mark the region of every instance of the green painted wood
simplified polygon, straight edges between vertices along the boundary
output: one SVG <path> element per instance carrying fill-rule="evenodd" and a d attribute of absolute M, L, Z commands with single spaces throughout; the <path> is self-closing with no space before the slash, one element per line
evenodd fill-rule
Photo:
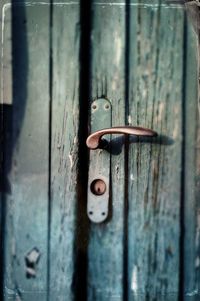
<path fill-rule="evenodd" d="M 86 107 L 96 98 L 105 97 L 112 102 L 112 126 L 124 125 L 128 119 L 129 124 L 144 126 L 157 130 L 161 136 L 153 140 L 130 138 L 128 161 L 126 166 L 123 138 L 118 140 L 118 146 L 122 146 L 122 152 L 111 156 L 111 172 L 111 182 L 110 219 L 103 224 L 86 223 L 86 205 L 79 190 L 88 189 L 84 186 L 77 188 L 78 164 L 78 138 L 80 110 L 79 80 L 80 64 L 79 58 L 80 12 L 79 2 L 70 1 L 66 2 L 56 1 L 52 7 L 52 32 L 50 26 L 50 6 L 48 1 L 23 6 L 23 1 L 16 1 L 14 8 L 15 18 L 13 32 L 19 32 L 13 39 L 14 50 L 13 71 L 11 66 L 9 53 L 11 46 L 9 33 L 11 6 L 6 6 L 4 18 L 7 24 L 3 31 L 5 39 L 3 45 L 3 80 L 1 84 L 1 98 L 13 104 L 12 133 L 6 141 L 6 172 L 10 183 L 11 193 L 7 191 L 4 198 L 6 214 L 5 245 L 4 255 L 5 259 L 4 291 L 6 300 L 78 300 L 82 293 L 76 291 L 81 287 L 80 280 L 86 278 L 88 300 L 158 300 L 177 301 L 182 272 L 184 276 L 185 301 L 198 300 L 199 282 L 199 145 L 199 131 L 196 89 L 196 74 L 195 37 L 190 27 L 187 32 L 187 40 L 184 42 L 184 14 L 181 7 L 169 7 L 157 0 L 147 2 L 130 1 L 129 9 L 120 0 L 113 3 L 92 0 L 91 67 L 91 96 Z M 180 250 L 181 214 L 184 210 L 184 249 Z M 85 265 L 87 247 L 88 271 L 81 272 L 80 264 Z M 184 260 L 184 270 L 180 270 L 180 253 Z M 183 194 L 181 190 L 181 171 L 184 171 Z M 52 46 L 52 66 L 49 65 L 49 50 Z M 33 269 L 31 259 L 36 260 L 39 253 L 39 259 Z M 126 208 L 126 191 L 128 184 L 128 203 Z M 51 125 L 49 125 L 49 109 L 51 109 Z M 182 140 L 182 132 L 186 134 L 186 140 Z M 52 86 L 48 87 L 51 74 Z M 52 92 L 52 103 L 48 103 Z M 185 56 L 184 45 L 188 49 Z M 130 111 L 125 117 L 125 109 Z M 89 232 L 89 245 L 86 236 Z M 184 153 L 185 162 L 181 161 Z M 14 79 L 12 88 L 12 71 Z M 49 142 L 51 154 L 49 159 Z"/>
<path fill-rule="evenodd" d="M 187 52 L 185 56 L 186 69 L 187 71 L 185 75 L 185 125 L 184 129 L 185 135 L 185 154 L 184 162 L 185 166 L 184 173 L 184 234 L 185 232 L 184 241 L 184 300 L 189 301 L 195 301 L 199 300 L 199 290 L 200 252 L 200 239 L 199 234 L 200 224 L 199 215 L 200 211 L 199 204 L 199 188 L 200 190 L 199 181 L 200 169 L 199 146 L 199 133 L 199 103 L 198 105 L 199 97 L 197 94 L 198 82 L 198 72 L 197 67 L 198 57 L 197 48 L 198 50 L 197 36 L 194 32 L 193 28 L 190 23 L 190 19 L 188 19 L 187 33 Z"/>
<path fill-rule="evenodd" d="M 5 97 L 5 88 L 4 83 L 6 82 L 4 79 L 6 75 L 11 74 L 10 69 L 11 63 L 6 60 L 5 53 L 6 48 L 7 60 L 10 53 L 10 47 L 11 43 L 9 41 L 6 46 L 4 37 L 6 36 L 8 42 L 9 38 L 8 30 L 10 32 L 10 17 L 6 16 L 6 20 L 7 22 L 5 27 L 5 10 L 7 1 L 1 1 L 0 6 L 0 28 L 1 26 L 0 35 L 0 43 L 1 55 L 0 64 L 1 68 L 0 93 L 0 247 L 1 251 L 0 260 L 0 299 L 3 299 L 3 265 L 4 259 L 3 252 L 4 232 L 5 214 L 5 210 L 4 201 L 6 181 L 7 177 L 5 173 L 5 159 L 4 161 L 5 153 L 5 139 L 8 138 L 9 140 L 9 128 L 5 126 L 9 123 L 9 119 L 11 115 L 11 107 L 9 104 L 8 97 Z"/>
<path fill-rule="evenodd" d="M 11 104 L 12 100 L 12 85 L 11 87 L 12 79 L 12 65 L 11 54 L 12 50 L 11 33 L 12 30 L 11 25 L 11 5 L 9 1 L 3 0 L 5 1 L 1 1 L 1 30 L 0 34 L 1 52 L 1 78 L 0 82 L 1 96 L 1 103 L 6 104 Z"/>
<path fill-rule="evenodd" d="M 80 8 L 78 2 L 74 4 L 74 1 L 69 1 L 63 4 L 53 4 L 53 11 L 52 50 L 53 56 L 52 79 L 53 88 L 52 93 L 52 134 L 51 157 L 51 178 L 50 241 L 49 271 L 50 275 L 49 292 L 49 300 L 55 301 L 58 300 L 74 300 L 75 296 L 73 285 L 75 249 L 74 250 L 76 227 L 76 217 L 77 195 L 76 191 L 77 175 L 78 149 L 79 102 L 79 12 Z"/>
<path fill-rule="evenodd" d="M 47 284 L 47 241 L 48 233 L 47 229 L 48 223 L 48 163 L 49 143 L 48 139 L 49 125 L 49 119 L 48 115 L 49 103 L 49 5 L 25 5 L 21 0 L 20 3 L 16 3 L 13 7 L 9 6 L 6 12 L 5 19 L 9 15 L 9 11 L 12 7 L 13 20 L 12 27 L 12 72 L 13 78 L 12 97 L 13 108 L 12 123 L 12 135 L 6 150 L 6 167 L 10 183 L 11 193 L 6 195 L 4 207 L 6 206 L 5 226 L 4 273 L 4 296 L 5 300 L 46 300 Z M 6 86 L 12 85 L 9 81 Z"/>
<path fill-rule="evenodd" d="M 153 141 L 142 139 L 130 144 L 129 150 L 128 177 L 129 184 L 128 195 L 129 202 L 128 223 L 128 300 L 178 300 L 179 288 L 179 270 L 180 250 L 179 246 L 180 234 L 181 163 L 182 151 L 182 110 L 183 94 L 182 90 L 183 74 L 183 64 L 184 14 L 182 8 L 171 8 L 164 6 L 164 2 L 153 1 L 148 7 L 130 5 L 130 39 L 129 62 L 129 122 L 134 125 L 143 126 L 156 130 L 160 136 Z"/>
<path fill-rule="evenodd" d="M 118 156 L 112 156 L 111 168 L 112 194 L 110 206 L 111 216 L 107 222 L 100 224 L 90 223 L 90 227 L 88 253 L 88 300 L 123 300 L 123 256 L 124 222 L 123 218 L 124 210 L 124 149 Z M 117 3 L 112 5 L 104 1 L 92 1 L 92 13 L 91 53 L 91 100 L 100 97 L 106 97 L 112 102 L 112 126 L 124 125 L 125 121 L 124 105 L 125 81 L 124 67 L 125 63 L 124 49 L 125 45 L 125 5 L 120 5 L 120 1 L 114 1 Z M 104 124 L 98 126 L 104 127 Z"/>

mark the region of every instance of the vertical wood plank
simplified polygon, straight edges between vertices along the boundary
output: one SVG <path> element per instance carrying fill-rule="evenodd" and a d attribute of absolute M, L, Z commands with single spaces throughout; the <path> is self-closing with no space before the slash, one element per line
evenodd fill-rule
<path fill-rule="evenodd" d="M 1 129 L 1 149 L 0 147 L 1 155 L 1 169 L 0 192 L 5 192 L 9 190 L 9 184 L 7 180 L 7 176 L 6 173 L 3 177 L 5 170 L 3 172 L 3 164 L 4 166 L 3 157 L 3 152 L 4 140 L 7 136 L 5 127 L 6 125 L 6 120 L 10 118 L 12 107 L 12 47 L 11 34 L 12 28 L 10 3 L 4 0 L 0 4 L 0 9 L 1 13 L 0 20 L 0 24 L 1 28 L 0 33 L 0 42 L 1 48 L 0 46 L 1 51 L 0 64 L 1 75 L 0 80 L 0 111 L 1 117 L 0 115 Z"/>
<path fill-rule="evenodd" d="M 3 283 L 4 261 L 3 251 L 4 241 L 4 236 L 5 214 L 5 203 L 4 199 L 5 193 L 9 191 L 9 184 L 7 179 L 7 175 L 5 171 L 5 146 L 6 144 L 5 140 L 9 139 L 10 129 L 10 121 L 12 109 L 10 104 L 11 102 L 12 89 L 11 85 L 12 79 L 11 56 L 11 38 L 10 40 L 11 32 L 11 10 L 9 9 L 6 15 L 6 10 L 9 5 L 6 3 L 9 1 L 1 1 L 0 6 L 0 28 L 1 26 L 0 35 L 1 54 L 0 59 L 0 107 L 0 247 L 1 251 L 0 258 L 0 299 L 3 299 Z M 5 82 L 7 85 L 5 88 Z"/>
<path fill-rule="evenodd" d="M 73 289 L 74 261 L 74 244 L 76 228 L 76 213 L 77 199 L 76 192 L 78 149 L 79 87 L 79 12 L 79 2 L 69 1 L 63 3 L 58 1 L 53 6 L 53 19 L 52 46 L 53 58 L 52 81 L 53 85 L 52 98 L 52 134 L 51 157 L 51 197 L 50 240 L 50 271 L 49 300 L 55 301 L 56 300 L 74 300 L 75 296 Z"/>
<path fill-rule="evenodd" d="M 197 67 L 199 58 L 198 57 L 199 53 L 197 51 L 199 47 L 196 34 L 195 34 L 189 19 L 188 20 L 186 30 L 186 50 L 185 61 L 186 65 L 185 80 L 185 104 L 184 109 L 185 123 L 184 127 L 185 141 L 184 164 L 184 225 L 184 243 L 183 248 L 184 257 L 183 278 L 183 298 L 187 301 L 195 301 L 199 299 L 199 293 L 200 285 L 199 281 L 200 263 L 200 236 L 199 238 L 200 230 L 200 215 L 199 200 L 200 186 L 199 181 L 200 169 L 200 157 L 199 153 L 200 143 L 199 136 L 200 138 L 199 113 L 198 79 L 198 72 Z"/>
<path fill-rule="evenodd" d="M 5 264 L 4 285 L 4 296 L 5 300 L 46 300 L 47 286 L 47 258 L 48 194 L 48 137 L 49 127 L 48 120 L 49 96 L 49 6 L 33 4 L 31 6 L 21 1 L 8 7 L 8 16 L 12 8 L 12 64 L 13 86 L 10 86 L 12 93 L 13 114 L 12 117 L 12 134 L 6 153 L 6 167 L 9 177 L 11 193 L 6 195 L 5 201 L 6 211 L 4 263 Z M 12 160 L 11 162 L 9 156 L 12 152 Z M 8 82 L 7 87 L 12 84 Z"/>
<path fill-rule="evenodd" d="M 1 1 L 1 29 L 0 33 L 1 47 L 1 78 L 0 82 L 1 96 L 1 103 L 4 104 L 9 104 L 9 106 L 12 102 L 12 42 L 11 38 L 12 32 L 12 27 L 11 29 L 12 24 L 11 20 L 12 14 L 10 7 L 11 5 L 9 1 L 3 0 L 5 1 Z"/>
<path fill-rule="evenodd" d="M 125 76 L 124 72 L 125 64 L 124 52 L 125 48 L 125 6 L 118 1 L 114 3 L 110 3 L 103 1 L 92 1 L 92 9 L 93 13 L 92 20 L 91 49 L 92 49 L 91 64 L 91 100 L 100 97 L 106 97 L 112 102 L 112 126 L 124 125 L 125 121 L 124 115 L 125 105 L 124 97 L 125 93 Z M 88 252 L 88 300 L 123 300 L 123 251 L 124 227 L 123 223 L 124 203 L 124 150 L 122 149 L 121 153 L 116 156 L 112 156 L 111 171 L 112 192 L 111 203 L 111 217 L 107 222 L 100 224 L 90 223 L 90 232 Z M 102 123 L 101 127 L 104 128 Z"/>
<path fill-rule="evenodd" d="M 157 131 L 160 136 L 153 141 L 141 139 L 129 146 L 129 204 L 128 227 L 128 256 L 129 300 L 178 300 L 179 288 L 179 266 L 180 216 L 181 178 L 182 137 L 182 106 L 183 96 L 182 92 L 183 72 L 183 32 L 184 14 L 181 7 L 167 7 L 163 1 L 152 1 L 148 7 L 130 5 L 130 49 L 129 58 L 130 62 L 129 85 L 129 120 L 131 124 L 151 128 Z M 132 5 L 137 1 L 131 1 Z"/>

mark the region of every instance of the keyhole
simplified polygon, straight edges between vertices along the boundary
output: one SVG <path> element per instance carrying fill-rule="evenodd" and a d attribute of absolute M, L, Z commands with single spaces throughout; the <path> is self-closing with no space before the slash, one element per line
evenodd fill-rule
<path fill-rule="evenodd" d="M 96 195 L 103 195 L 105 193 L 106 189 L 106 185 L 104 181 L 100 179 L 95 179 L 91 184 L 91 192 Z"/>

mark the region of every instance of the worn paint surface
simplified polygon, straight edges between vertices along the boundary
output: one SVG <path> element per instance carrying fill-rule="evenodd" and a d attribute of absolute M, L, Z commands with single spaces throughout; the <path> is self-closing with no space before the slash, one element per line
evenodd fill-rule
<path fill-rule="evenodd" d="M 199 96 L 196 89 L 199 69 L 197 71 L 197 56 L 199 56 L 199 52 L 194 50 L 199 44 L 197 37 L 194 33 L 193 29 L 190 25 L 187 30 L 187 54 L 186 56 L 187 68 L 185 94 L 185 108 L 184 106 L 185 122 L 184 132 L 185 136 L 185 147 L 184 160 L 185 164 L 184 175 L 184 230 L 185 228 L 184 253 L 184 291 L 186 296 L 185 300 L 198 300 L 199 296 L 199 249 L 200 244 L 199 236 L 200 232 L 199 213 L 199 175 L 200 171 L 199 169 L 200 165 L 199 156 L 200 155 L 199 148 L 199 124 L 200 120 L 199 109 Z"/>
<path fill-rule="evenodd" d="M 52 121 L 51 126 L 52 130 L 51 149 L 50 210 L 50 238 L 49 273 L 50 277 L 49 290 L 49 300 L 71 300 L 75 297 L 72 289 L 74 270 L 74 250 L 76 226 L 76 214 L 77 196 L 76 191 L 77 171 L 78 149 L 79 106 L 79 41 L 80 37 L 79 16 L 79 5 L 53 5 L 53 12 L 52 47 L 53 59 L 52 74 Z"/>
<path fill-rule="evenodd" d="M 132 174 L 132 180 L 128 182 L 129 190 L 128 234 L 129 300 L 144 300 L 148 295 L 150 300 L 157 298 L 165 300 L 178 300 L 179 282 L 179 263 L 180 215 L 182 136 L 182 115 L 183 89 L 182 85 L 183 77 L 183 39 L 184 15 L 183 10 L 178 8 L 170 10 L 161 7 L 157 9 L 150 8 L 147 10 L 143 8 L 130 10 L 130 47 L 129 56 L 130 60 L 129 79 L 129 113 L 132 117 L 133 124 L 146 126 L 155 130 L 159 133 L 158 137 L 152 141 L 139 139 L 137 143 L 130 144 L 129 151 L 129 179 Z M 131 286 L 134 278 L 135 287 L 137 282 L 137 289 L 132 290 Z"/>
<path fill-rule="evenodd" d="M 33 300 L 38 297 L 42 299 L 46 298 L 47 288 L 47 242 L 48 234 L 47 230 L 48 222 L 48 135 L 49 128 L 48 119 L 49 97 L 48 99 L 49 83 L 48 79 L 49 71 L 49 11 L 48 7 L 40 7 L 39 11 L 37 6 L 29 7 L 22 4 L 12 6 L 8 5 L 5 11 L 4 22 L 5 36 L 6 41 L 10 37 L 7 33 L 5 24 L 9 21 L 11 12 L 13 16 L 13 21 L 11 27 L 13 36 L 12 41 L 12 71 L 13 81 L 6 84 L 6 91 L 12 83 L 11 90 L 12 113 L 10 117 L 11 126 L 11 132 L 6 141 L 5 163 L 6 173 L 11 191 L 6 191 L 4 198 L 5 225 L 4 258 L 4 294 L 5 300 L 16 300 L 16 298 L 24 300 Z M 37 264 L 30 266 L 30 261 L 27 260 L 27 253 L 35 247 L 41 255 L 40 259 Z M 5 44 L 4 54 L 6 53 L 8 41 Z"/>
<path fill-rule="evenodd" d="M 6 123 L 4 130 L 4 191 L 1 195 L 1 202 L 4 248 L 4 275 L 3 283 L 5 300 L 102 300 L 142 300 L 197 301 L 199 297 L 199 235 L 200 231 L 199 212 L 199 110 L 197 90 L 197 36 L 185 17 L 183 7 L 176 2 L 171 7 L 164 1 L 100 1 L 91 1 L 84 13 L 82 4 L 78 1 L 34 2 L 15 1 L 13 6 L 4 0 L 1 5 L 1 103 L 4 102 L 4 119 Z M 90 152 L 86 150 L 85 140 L 90 131 L 90 107 L 93 100 L 102 97 L 108 99 L 112 105 L 112 126 L 128 124 L 149 127 L 160 133 L 155 140 L 118 137 L 112 140 L 111 154 L 107 153 L 110 163 L 105 166 L 111 174 L 109 217 L 103 224 L 94 224 L 87 218 L 87 172 Z M 99 129 L 105 126 L 104 121 L 98 120 Z M 11 24 L 11 14 L 15 17 Z"/>
<path fill-rule="evenodd" d="M 124 201 L 124 150 L 118 156 L 112 156 L 111 171 L 111 186 L 112 191 L 110 220 L 100 225 L 91 224 L 90 229 L 88 253 L 88 300 L 119 300 L 123 299 L 123 237 L 124 227 L 123 223 Z M 125 12 L 124 7 L 113 6 L 96 5 L 95 0 L 92 7 L 93 11 L 91 39 L 92 58 L 91 56 L 91 78 L 92 82 L 91 97 L 93 98 L 105 96 L 111 101 L 112 107 L 112 126 L 116 126 L 125 123 L 125 104 L 124 100 L 125 86 L 124 68 L 125 60 L 124 54 L 125 40 L 124 31 L 125 33 Z"/>

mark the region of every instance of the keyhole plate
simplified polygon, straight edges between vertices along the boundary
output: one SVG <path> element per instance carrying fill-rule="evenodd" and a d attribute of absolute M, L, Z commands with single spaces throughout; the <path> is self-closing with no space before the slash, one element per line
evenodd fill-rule
<path fill-rule="evenodd" d="M 90 184 L 88 195 L 90 195 L 88 202 L 88 209 L 87 207 L 88 212 L 88 216 L 90 220 L 96 223 L 99 223 L 105 220 L 108 214 L 108 203 L 109 195 L 107 187 L 109 185 L 109 181 L 105 178 L 101 178 L 93 181 Z"/>
<path fill-rule="evenodd" d="M 90 150 L 89 174 L 88 189 L 87 212 L 89 218 L 92 222 L 96 223 L 100 223 L 106 220 L 108 216 L 109 204 L 109 185 L 111 157 L 109 152 L 101 149 L 94 150 Z M 101 98 L 96 100 L 92 102 L 91 107 L 91 133 L 96 131 L 104 127 L 111 127 L 111 103 L 106 99 Z M 111 135 L 107 135 L 105 139 L 109 141 Z"/>

